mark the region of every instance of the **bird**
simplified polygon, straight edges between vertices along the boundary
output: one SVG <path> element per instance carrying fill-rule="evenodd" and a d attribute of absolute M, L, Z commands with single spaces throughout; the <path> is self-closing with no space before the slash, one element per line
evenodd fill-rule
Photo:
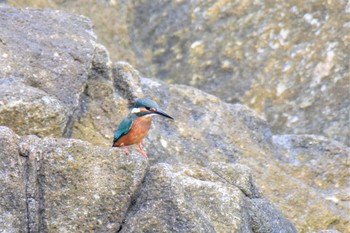
<path fill-rule="evenodd" d="M 174 120 L 174 118 L 166 113 L 158 107 L 157 103 L 151 99 L 145 98 L 136 99 L 131 110 L 131 113 L 126 116 L 120 123 L 115 131 L 114 136 L 112 147 L 123 147 L 124 151 L 128 154 L 128 150 L 126 146 L 136 144 L 140 153 L 147 159 L 147 153 L 143 149 L 141 143 L 144 138 L 147 134 L 150 128 L 152 121 L 152 116 L 159 115 Z"/>

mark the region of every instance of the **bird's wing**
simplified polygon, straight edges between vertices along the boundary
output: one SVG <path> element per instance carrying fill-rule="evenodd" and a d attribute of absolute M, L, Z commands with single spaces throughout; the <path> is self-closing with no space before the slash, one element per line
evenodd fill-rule
<path fill-rule="evenodd" d="M 133 121 L 136 117 L 136 115 L 134 114 L 130 114 L 125 118 L 123 119 L 116 130 L 114 134 L 114 138 L 113 145 L 118 139 L 129 131 L 133 122 Z"/>

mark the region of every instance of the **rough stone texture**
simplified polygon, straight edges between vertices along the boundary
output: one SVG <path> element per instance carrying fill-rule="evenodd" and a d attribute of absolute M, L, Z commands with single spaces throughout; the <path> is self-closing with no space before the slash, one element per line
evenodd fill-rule
<path fill-rule="evenodd" d="M 305 232 L 311 230 L 333 228 L 347 232 L 350 225 L 348 213 L 349 209 L 347 197 L 348 188 L 348 172 L 350 168 L 348 163 L 350 154 L 348 148 L 342 144 L 324 139 L 324 142 L 314 148 L 305 149 L 305 156 L 311 157 L 316 153 L 324 153 L 326 147 L 331 151 L 328 156 L 322 157 L 318 165 L 318 172 L 310 172 L 306 179 L 298 172 L 309 169 L 307 164 L 302 164 L 299 169 L 287 164 L 282 157 L 292 153 L 298 148 L 297 144 L 286 151 L 285 145 L 273 144 L 272 135 L 266 122 L 245 106 L 237 104 L 233 105 L 221 102 L 218 98 L 187 86 L 175 85 L 168 85 L 148 79 L 142 78 L 141 80 L 145 96 L 156 96 L 161 106 L 166 106 L 164 110 L 173 116 L 176 120 L 171 123 L 164 123 L 164 119 L 157 118 L 155 122 L 155 130 L 150 133 L 144 143 L 153 163 L 160 162 L 194 164 L 200 164 L 206 166 L 211 162 L 237 162 L 247 165 L 252 169 L 258 185 L 266 196 L 276 204 L 288 218 L 292 220 L 298 227 L 298 231 Z M 319 192 L 319 187 L 314 187 L 312 180 L 317 180 L 320 173 L 341 175 L 335 179 L 340 181 L 344 186 L 329 185 L 327 192 Z M 331 192 L 339 197 L 338 203 L 333 200 Z M 342 167 L 344 171 L 336 171 L 338 166 Z M 228 122 L 229 126 L 222 126 Z M 328 147 L 324 144 L 333 144 Z M 326 171 L 331 167 L 332 171 Z"/>
<path fill-rule="evenodd" d="M 45 92 L 38 89 L 19 82 L 11 78 L 6 79 L 0 79 L 0 124 L 8 126 L 17 133 L 22 135 L 31 134 L 35 134 L 41 136 L 45 136 L 49 135 L 56 136 L 62 136 L 66 127 L 68 120 L 66 109 L 62 105 L 55 97 L 50 96 Z"/>
<path fill-rule="evenodd" d="M 11 232 L 61 232 L 89 232 L 93 231 L 104 232 L 114 232 L 118 230 L 130 203 L 131 197 L 142 181 L 148 167 L 148 162 L 138 155 L 119 153 L 114 149 L 97 147 L 82 141 L 70 139 L 60 139 L 48 138 L 40 139 L 34 136 L 29 136 L 22 138 L 18 149 L 18 140 L 13 133 L 8 141 L 0 140 L 15 148 L 15 154 L 8 146 L 1 147 L 1 158 L 1 171 L 2 176 L 1 181 L 5 188 L 1 190 L 2 194 L 1 199 L 7 205 L 1 205 L 2 215 L 7 218 L 1 218 L 2 229 L 7 229 Z M 1 134 L 6 139 L 6 133 L 10 129 L 1 127 Z M 18 153 L 27 159 L 20 160 Z M 13 158 L 10 162 L 5 157 Z"/>
<path fill-rule="evenodd" d="M 10 4 L 22 6 L 52 7 L 86 15 L 92 18 L 96 26 L 97 34 L 110 51 L 112 60 L 125 60 L 137 65 L 139 70 L 151 77 L 155 77 L 172 82 L 192 85 L 220 97 L 223 101 L 245 103 L 267 119 L 275 133 L 320 134 L 350 145 L 350 134 L 349 119 L 350 105 L 349 46 L 349 3 L 345 1 L 307 1 L 302 3 L 296 0 L 286 2 L 276 1 L 231 1 L 227 0 L 195 1 L 149 1 L 141 0 L 129 2 L 124 0 L 102 1 L 81 1 L 39 0 L 21 1 L 6 0 Z"/>
<path fill-rule="evenodd" d="M 349 215 L 350 207 L 350 148 L 343 145 L 336 141 L 330 140 L 320 136 L 306 135 L 277 135 L 273 137 L 273 142 L 286 150 L 279 159 L 282 167 L 295 177 L 301 180 L 306 184 L 315 189 L 320 196 L 328 203 L 329 207 L 337 210 L 338 214 L 345 217 L 341 220 L 336 220 L 331 217 L 321 221 L 327 222 L 333 225 L 332 221 L 339 221 L 345 226 L 338 229 L 344 232 L 348 232 L 350 219 Z M 310 207 L 315 209 L 315 216 L 319 216 L 321 210 L 316 207 Z"/>
<path fill-rule="evenodd" d="M 72 120 L 80 107 L 80 97 L 85 89 L 96 45 L 96 37 L 92 30 L 92 25 L 87 18 L 80 16 L 75 16 L 62 12 L 47 9 L 42 10 L 38 9 L 23 10 L 17 9 L 4 5 L 0 5 L 0 54 L 0 61 L 1 95 L 0 110 L 2 114 L 0 123 L 11 127 L 19 135 L 34 134 L 41 136 L 49 135 L 56 136 L 70 136 Z"/>
<path fill-rule="evenodd" d="M 142 180 L 147 168 L 147 162 L 138 155 L 127 155 L 119 153 L 112 149 L 93 146 L 87 143 L 73 140 L 58 140 L 46 139 L 39 141 L 35 138 L 27 138 L 21 145 L 22 153 L 29 155 L 29 168 L 28 181 L 31 188 L 28 193 L 30 201 L 29 210 L 38 213 L 38 222 L 30 221 L 30 229 L 34 232 L 49 231 L 74 232 L 78 231 L 85 232 L 93 231 L 109 232 L 118 230 L 130 203 L 131 196 L 138 187 Z M 32 144 L 41 145 L 36 147 Z"/>
<path fill-rule="evenodd" d="M 152 80 L 144 78 L 139 79 L 139 74 L 131 66 L 124 63 L 118 63 L 112 67 L 114 75 L 114 86 L 124 98 L 129 99 L 139 95 L 153 98 L 167 112 L 176 118 L 174 122 L 158 117 L 154 117 L 154 125 L 143 143 L 149 155 L 149 160 L 154 164 L 161 162 L 173 164 L 181 163 L 188 164 L 198 164 L 204 166 L 216 162 L 223 162 L 231 163 L 237 161 L 247 165 L 253 169 L 253 173 L 257 180 L 258 185 L 267 196 L 297 225 L 299 230 L 303 232 L 315 229 L 335 228 L 345 231 L 349 225 L 349 220 L 346 213 L 349 209 L 346 205 L 346 186 L 348 165 L 345 158 L 349 156 L 348 149 L 339 143 L 335 146 L 331 146 L 325 149 L 320 145 L 313 149 L 321 150 L 317 152 L 312 149 L 305 150 L 305 156 L 311 156 L 316 153 L 320 153 L 325 150 L 329 150 L 331 154 L 341 152 L 338 160 L 333 160 L 332 156 L 320 158 L 319 172 L 312 172 L 304 179 L 300 171 L 308 168 L 303 164 L 298 170 L 284 161 L 286 156 L 299 146 L 295 145 L 287 148 L 283 145 L 273 143 L 272 135 L 266 122 L 248 108 L 239 104 L 233 105 L 222 102 L 216 97 L 190 87 L 179 85 L 168 85 Z M 339 175 L 338 179 L 342 181 L 343 186 L 330 185 L 327 193 L 321 191 L 309 181 L 316 180 L 319 173 L 327 172 L 331 165 L 334 169 L 339 166 L 345 169 L 338 173 L 335 169 L 328 173 Z M 101 144 L 109 146 L 111 141 L 107 137 L 100 140 Z M 80 139 L 89 140 L 89 135 L 81 134 Z M 229 127 L 222 127 L 223 122 L 230 122 Z M 116 124 L 112 122 L 101 127 L 109 127 Z M 340 200 L 336 203 L 333 198 L 333 193 Z M 323 144 L 329 143 L 325 138 Z M 140 84 L 143 92 L 138 89 Z"/>
<path fill-rule="evenodd" d="M 125 213 L 129 212 L 127 221 L 134 221 L 134 215 L 144 210 L 134 207 L 146 205 L 148 200 L 156 200 L 156 194 L 164 195 L 168 189 L 159 181 L 177 182 L 173 194 L 177 197 L 185 197 L 183 204 L 167 196 L 158 208 L 166 208 L 172 203 L 176 208 L 167 214 L 180 213 L 173 227 L 192 229 L 191 221 L 208 230 L 218 228 L 218 215 L 229 225 L 245 230 L 245 226 L 254 231 L 266 231 L 287 222 L 271 203 L 262 197 L 262 193 L 270 200 L 295 224 L 300 232 L 335 229 L 345 233 L 350 229 L 348 200 L 345 194 L 346 190 L 349 151 L 344 145 L 322 138 L 311 136 L 273 136 L 267 122 L 247 107 L 239 104 L 234 105 L 222 102 L 219 98 L 190 87 L 179 85 L 167 85 L 161 82 L 139 77 L 139 73 L 125 62 L 111 63 L 105 48 L 92 41 L 93 53 L 90 59 L 83 60 L 84 80 L 79 91 L 70 86 L 70 78 L 74 82 L 82 76 L 72 76 L 63 83 L 58 83 L 56 88 L 66 92 L 73 88 L 77 94 L 77 106 L 65 110 L 69 112 L 64 136 L 77 138 L 108 147 L 104 148 L 76 140 L 47 138 L 41 139 L 33 136 L 25 137 L 20 146 L 22 155 L 27 157 L 25 181 L 31 186 L 26 186 L 29 215 L 28 229 L 55 231 L 62 225 L 62 229 L 73 232 L 77 227 L 87 231 L 96 229 L 103 232 L 102 226 L 117 231 Z M 155 118 L 153 127 L 144 144 L 153 166 L 145 184 L 140 187 L 146 190 L 150 187 L 165 187 L 146 197 L 141 192 L 132 205 L 128 204 L 137 187 L 126 184 L 119 172 L 139 182 L 147 167 L 138 153 L 126 156 L 120 148 L 110 149 L 114 129 L 122 117 L 126 115 L 128 103 L 133 97 L 150 97 L 177 120 L 172 121 L 159 117 Z M 215 195 L 214 204 L 227 201 L 235 207 L 248 207 L 229 213 L 236 217 L 231 221 L 213 206 L 208 215 L 197 216 L 208 208 L 199 202 L 198 208 L 192 211 L 182 208 L 190 203 L 187 196 L 197 201 L 210 200 L 211 191 Z M 23 22 L 28 22 L 27 16 L 32 16 L 31 20 L 37 29 L 46 24 L 42 19 L 46 13 L 48 18 L 62 17 L 81 22 L 82 18 L 48 10 L 17 10 L 9 8 L 14 15 L 18 14 L 24 17 Z M 46 92 L 48 97 L 66 107 L 64 98 L 43 88 L 31 85 L 27 78 L 19 79 L 16 75 L 9 74 L 3 78 L 5 83 L 16 81 L 35 89 L 28 88 L 28 98 L 41 97 Z M 217 187 L 232 195 L 224 198 L 214 190 L 208 190 L 207 184 Z M 201 177 L 204 181 L 205 195 L 194 193 L 196 183 L 202 184 Z M 193 178 L 187 174 L 175 178 L 171 175 L 186 169 L 197 176 Z M 107 190 L 119 190 L 121 186 L 130 191 L 121 197 Z M 57 63 L 58 67 L 70 66 L 72 61 L 68 59 Z M 28 63 L 18 58 L 13 64 L 21 68 Z M 67 34 L 85 38 L 85 30 Z M 288 158 L 294 157 L 306 162 L 295 165 Z M 55 57 L 54 53 L 46 53 L 46 59 L 51 60 Z M 36 70 L 40 63 L 34 63 L 28 69 Z M 261 190 L 261 194 L 255 189 L 253 178 Z M 65 77 L 66 73 L 62 71 L 54 78 Z M 33 12 L 38 12 L 38 20 L 34 20 Z M 45 46 L 45 42 L 39 41 L 38 47 Z M 341 167 L 345 171 L 335 171 L 335 167 Z M 160 225 L 163 218 L 158 218 L 156 224 Z M 252 176 L 247 168 L 239 164 L 247 165 L 251 170 Z M 165 222 L 164 227 L 170 226 L 171 222 Z M 129 224 L 122 224 L 124 231 Z M 21 94 L 13 94 L 16 100 Z M 124 198 L 125 202 L 119 203 L 120 198 Z M 159 165 L 160 161 L 170 165 Z M 326 180 L 334 182 L 327 185 Z M 161 166 L 168 167 L 162 171 Z M 304 172 L 306 178 L 299 173 Z"/>
<path fill-rule="evenodd" d="M 49 94 L 54 96 L 64 104 L 66 108 L 72 111 L 79 103 L 79 94 L 83 91 L 87 78 L 87 70 L 90 67 L 95 45 L 95 35 L 92 30 L 92 26 L 90 22 L 87 18 L 74 16 L 63 12 L 59 12 L 46 9 L 42 10 L 38 9 L 25 10 L 21 10 L 2 5 L 0 8 L 0 36 L 1 40 L 0 47 L 0 63 L 2 67 L 0 74 L 1 78 L 11 77 L 24 83 L 42 90 Z M 21 65 L 17 66 L 20 58 Z"/>
<path fill-rule="evenodd" d="M 230 102 L 240 101 L 248 105 L 266 117 L 275 132 L 322 134 L 350 145 L 350 133 L 349 120 L 350 104 L 349 45 L 349 4 L 345 1 L 332 2 L 326 1 L 309 1 L 301 3 L 297 0 L 285 2 L 275 1 L 232 1 L 228 0 L 212 1 L 150 1 L 140 0 L 134 2 L 133 12 L 130 24 L 130 33 L 141 70 L 151 76 L 178 83 L 191 84 Z"/>
<path fill-rule="evenodd" d="M 338 205 L 349 205 L 350 199 L 350 148 L 348 148 L 336 141 L 329 140 L 321 136 L 305 135 L 275 135 L 273 138 L 274 143 L 286 149 L 286 151 L 280 159 L 292 171 L 294 176 L 303 181 L 325 195 L 325 198 L 333 201 Z"/>
<path fill-rule="evenodd" d="M 113 139 L 113 134 L 110 133 L 116 128 L 116 123 L 121 120 L 123 115 L 127 114 L 127 108 L 128 104 L 119 93 L 115 91 L 112 76 L 111 63 L 109 60 L 107 51 L 103 46 L 97 45 L 95 49 L 95 54 L 89 74 L 85 90 L 81 96 L 81 103 L 80 108 L 72 122 L 72 124 L 70 135 L 75 138 L 81 138 L 97 145 L 106 145 L 106 141 L 109 147 Z M 122 89 L 118 92 L 122 93 Z"/>
<path fill-rule="evenodd" d="M 221 177 L 208 169 L 198 166 L 193 166 L 189 167 L 164 164 L 158 164 L 152 167 L 140 191 L 136 202 L 128 213 L 126 220 L 121 232 L 297 232 L 292 224 L 281 216 L 281 215 L 266 199 L 255 196 L 255 189 L 249 189 L 249 192 L 254 194 L 247 196 L 237 186 L 233 185 L 234 179 L 249 179 L 248 177 L 232 176 L 230 180 Z M 235 169 L 241 166 L 237 164 L 230 167 L 231 172 L 236 173 Z M 254 184 L 248 183 L 251 188 Z"/>
<path fill-rule="evenodd" d="M 319 231 L 313 231 L 308 233 L 342 233 L 336 230 L 321 230 Z"/>
<path fill-rule="evenodd" d="M 51 0 L 5 0 L 5 2 L 11 5 L 19 7 L 28 7 L 53 8 L 87 16 L 92 20 L 95 26 L 95 30 L 98 37 L 98 42 L 106 46 L 110 54 L 112 60 L 116 61 L 120 60 L 129 62 L 133 64 L 135 63 L 135 55 L 132 49 L 132 42 L 128 36 L 129 30 L 127 23 L 128 15 L 132 6 L 132 2 L 123 0 L 77 0 L 73 1 Z"/>
<path fill-rule="evenodd" d="M 24 173 L 24 166 L 25 162 L 23 158 L 20 157 L 19 152 L 18 143 L 19 139 L 13 131 L 6 127 L 0 126 L 0 198 L 0 226 L 1 232 L 26 232 L 27 226 L 27 213 L 25 192 Z"/>

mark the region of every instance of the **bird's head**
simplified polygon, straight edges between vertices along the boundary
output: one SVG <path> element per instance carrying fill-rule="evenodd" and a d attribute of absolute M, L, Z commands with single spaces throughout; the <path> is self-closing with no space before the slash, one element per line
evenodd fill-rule
<path fill-rule="evenodd" d="M 158 107 L 157 103 L 152 100 L 145 98 L 138 98 L 140 99 L 136 99 L 135 103 L 133 104 L 131 112 L 137 115 L 138 116 L 152 116 L 157 114 L 171 119 L 175 119 L 163 111 Z"/>

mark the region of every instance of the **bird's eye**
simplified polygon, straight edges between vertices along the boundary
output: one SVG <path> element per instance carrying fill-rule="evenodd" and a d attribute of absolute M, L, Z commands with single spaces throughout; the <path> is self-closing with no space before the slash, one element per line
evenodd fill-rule
<path fill-rule="evenodd" d="M 148 110 L 151 110 L 151 108 L 149 107 L 144 107 Z"/>

